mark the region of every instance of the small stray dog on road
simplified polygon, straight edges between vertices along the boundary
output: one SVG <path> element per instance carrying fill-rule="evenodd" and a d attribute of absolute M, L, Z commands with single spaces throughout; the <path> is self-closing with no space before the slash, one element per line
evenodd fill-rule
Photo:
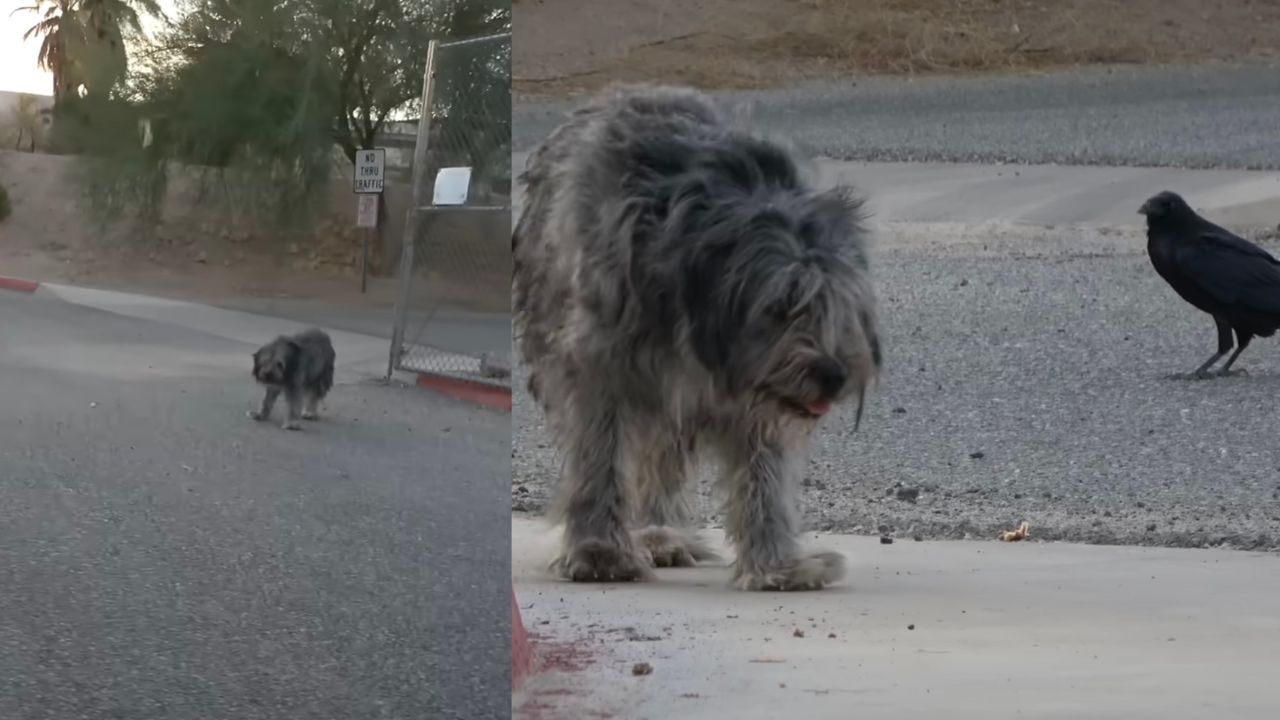
<path fill-rule="evenodd" d="M 260 421 L 269 419 L 275 402 L 282 392 L 285 396 L 288 411 L 282 426 L 286 430 L 300 430 L 298 419 L 317 420 L 317 406 L 332 387 L 336 355 L 329 336 L 319 329 L 311 329 L 293 336 L 280 336 L 253 353 L 253 377 L 266 388 L 260 409 L 246 413 L 253 419 Z"/>

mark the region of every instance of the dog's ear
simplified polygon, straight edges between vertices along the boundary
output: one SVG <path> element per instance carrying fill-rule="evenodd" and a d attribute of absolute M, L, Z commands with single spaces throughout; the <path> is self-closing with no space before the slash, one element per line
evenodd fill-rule
<path fill-rule="evenodd" d="M 851 259 L 860 269 L 867 270 L 865 239 L 866 233 L 864 223 L 869 217 L 864 201 L 849 188 L 838 187 L 816 195 L 812 200 L 800 225 L 798 236 L 807 248 L 825 251 L 852 249 Z"/>
<path fill-rule="evenodd" d="M 684 310 L 690 325 L 690 341 L 700 361 L 710 370 L 723 370 L 729 365 L 742 324 L 737 299 L 726 288 L 734 248 L 727 242 L 702 248 L 690 254 L 684 277 Z"/>

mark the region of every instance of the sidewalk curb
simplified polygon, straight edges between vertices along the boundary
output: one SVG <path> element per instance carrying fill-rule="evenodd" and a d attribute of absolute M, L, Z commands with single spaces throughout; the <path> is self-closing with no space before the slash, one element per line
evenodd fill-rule
<path fill-rule="evenodd" d="M 514 592 L 513 586 L 511 595 L 512 601 L 512 691 L 516 691 L 533 669 L 533 652 L 527 631 L 523 624 Z"/>
<path fill-rule="evenodd" d="M 39 289 L 40 283 L 27 280 L 0 275 L 0 290 L 6 290 L 30 294 L 35 292 Z"/>
<path fill-rule="evenodd" d="M 512 412 L 512 396 L 510 388 L 502 388 L 482 383 L 436 374 L 411 371 L 402 371 L 407 375 L 412 377 L 412 383 L 416 386 L 472 404 L 508 413 Z"/>

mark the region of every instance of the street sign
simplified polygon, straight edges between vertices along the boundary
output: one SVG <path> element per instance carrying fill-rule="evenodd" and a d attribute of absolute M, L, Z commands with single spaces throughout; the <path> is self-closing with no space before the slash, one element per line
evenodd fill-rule
<path fill-rule="evenodd" d="M 386 152 L 385 148 L 374 148 L 356 150 L 354 170 L 354 192 L 359 194 L 383 192 L 385 173 L 385 164 Z"/>
<path fill-rule="evenodd" d="M 462 205 L 466 204 L 471 177 L 472 167 L 449 167 L 438 170 L 433 190 L 433 205 L 441 206 Z"/>
<path fill-rule="evenodd" d="M 358 201 L 357 222 L 356 224 L 358 228 L 372 229 L 377 229 L 378 215 L 378 195 L 370 193 L 359 194 Z"/>

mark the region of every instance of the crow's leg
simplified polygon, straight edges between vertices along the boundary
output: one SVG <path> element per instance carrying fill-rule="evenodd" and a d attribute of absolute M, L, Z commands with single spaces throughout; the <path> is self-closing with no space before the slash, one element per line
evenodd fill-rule
<path fill-rule="evenodd" d="M 1225 319 L 1218 316 L 1214 316 L 1218 334 L 1218 351 L 1191 374 L 1191 377 L 1198 379 L 1206 379 L 1214 377 L 1208 370 L 1232 350 L 1233 344 L 1232 329 Z"/>
<path fill-rule="evenodd" d="M 1230 371 L 1232 366 L 1240 355 L 1250 343 L 1253 337 L 1253 334 L 1243 331 L 1237 329 L 1235 333 L 1237 341 L 1235 350 L 1223 367 L 1218 371 L 1218 375 L 1225 376 L 1247 374 L 1245 370 L 1241 369 L 1234 372 Z"/>

